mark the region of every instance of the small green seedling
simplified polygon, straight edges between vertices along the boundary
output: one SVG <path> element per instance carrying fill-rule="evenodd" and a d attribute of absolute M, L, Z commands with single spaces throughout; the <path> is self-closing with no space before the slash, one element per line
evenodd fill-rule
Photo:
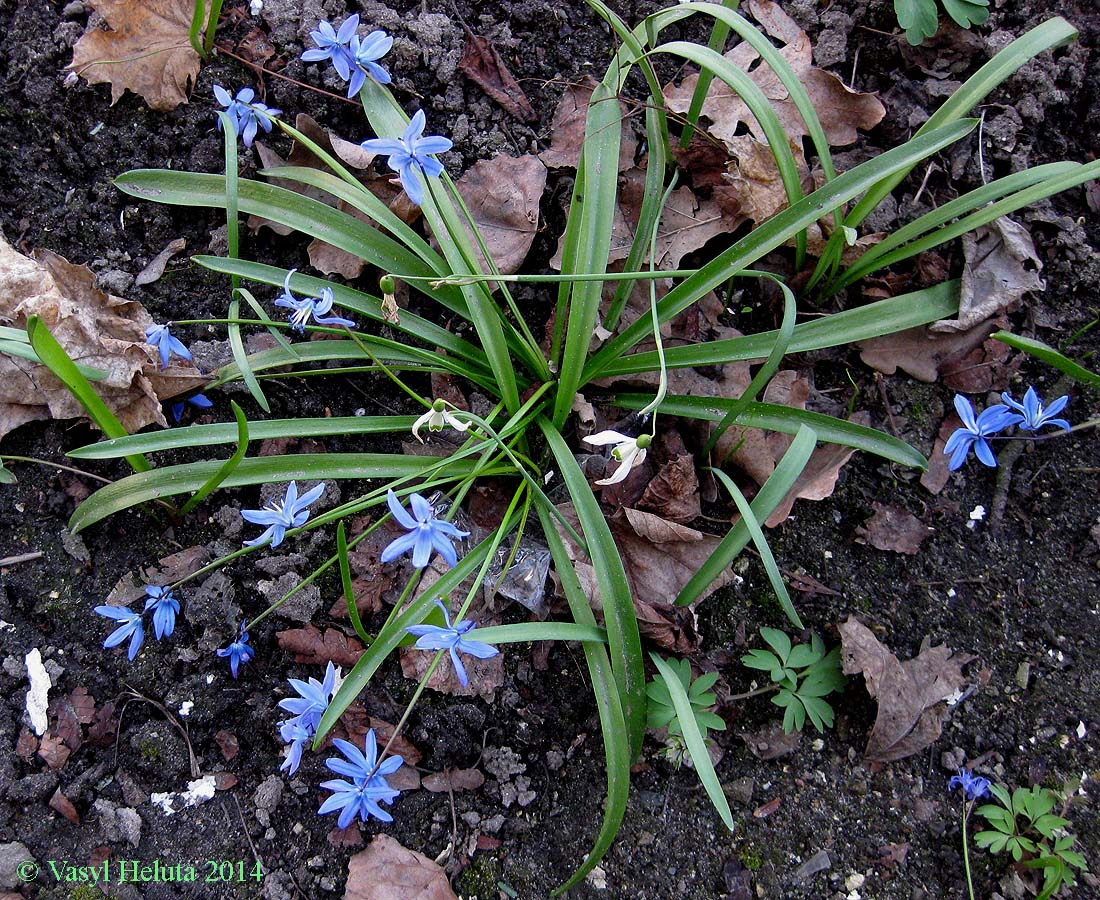
<path fill-rule="evenodd" d="M 773 650 L 754 649 L 741 658 L 747 667 L 767 672 L 779 691 L 771 702 L 785 709 L 783 724 L 786 733 L 803 729 L 807 716 L 820 733 L 834 724 L 834 711 L 824 696 L 843 689 L 847 681 L 841 670 L 839 646 L 826 653 L 823 640 L 817 635 L 813 635 L 810 644 L 800 644 L 793 646 L 789 637 L 777 629 L 762 627 L 759 633 Z"/>
<path fill-rule="evenodd" d="M 939 27 L 937 0 L 894 0 L 894 8 L 899 24 L 905 29 L 907 42 L 912 45 L 919 45 L 926 39 L 935 35 Z M 968 29 L 973 25 L 983 24 L 988 18 L 989 12 L 988 0 L 938 0 L 949 15 L 961 28 Z"/>

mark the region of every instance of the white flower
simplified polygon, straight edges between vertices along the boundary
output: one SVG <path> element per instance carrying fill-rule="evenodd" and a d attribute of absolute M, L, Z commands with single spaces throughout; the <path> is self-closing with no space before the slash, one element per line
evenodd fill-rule
<path fill-rule="evenodd" d="M 460 432 L 464 432 L 470 427 L 470 423 L 461 421 L 446 408 L 446 402 L 437 398 L 429 411 L 416 420 L 412 428 L 412 433 L 418 441 L 423 442 L 418 432 L 425 424 L 431 432 L 440 432 L 446 427 L 450 427 Z"/>
<path fill-rule="evenodd" d="M 652 439 L 650 435 L 645 434 L 633 438 L 615 431 L 609 430 L 581 438 L 584 442 L 596 446 L 615 445 L 611 452 L 612 457 L 620 462 L 618 469 L 608 478 L 596 481 L 596 485 L 608 485 L 622 482 L 633 468 L 641 464 L 646 457 L 648 447 Z"/>

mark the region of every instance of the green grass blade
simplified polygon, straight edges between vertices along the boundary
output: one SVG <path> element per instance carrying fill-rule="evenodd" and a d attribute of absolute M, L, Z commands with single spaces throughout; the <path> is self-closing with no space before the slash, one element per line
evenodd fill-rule
<path fill-rule="evenodd" d="M 79 459 L 110 459 L 132 453 L 148 453 L 189 448 L 207 448 L 236 441 L 239 433 L 235 425 L 225 423 L 212 424 L 196 424 L 183 428 L 137 434 L 99 442 L 69 451 L 68 456 Z M 249 430 L 251 439 L 260 441 L 276 438 L 322 437 L 409 432 L 417 417 L 411 416 L 348 416 L 344 417 L 270 420 L 252 423 Z"/>
<path fill-rule="evenodd" d="M 671 699 L 680 728 L 697 774 L 711 802 L 729 831 L 734 831 L 733 816 L 706 747 L 705 739 L 699 729 L 689 697 L 674 668 L 657 654 L 651 652 L 650 657 L 657 668 Z"/>
<path fill-rule="evenodd" d="M 766 520 L 787 494 L 807 464 L 816 444 L 817 438 L 813 430 L 805 426 L 799 430 L 792 443 L 750 505 L 758 521 Z M 742 518 L 733 526 L 701 568 L 682 589 L 676 600 L 676 605 L 684 606 L 692 604 L 736 558 L 752 537 L 746 523 Z"/>
<path fill-rule="evenodd" d="M 227 326 L 228 339 L 235 365 L 234 378 L 238 375 L 244 382 L 253 398 L 264 411 L 270 413 L 270 405 L 256 377 L 249 355 L 246 350 L 239 326 L 235 322 Z M 231 320 L 240 319 L 239 301 L 235 291 L 229 305 L 227 317 Z M 222 377 L 215 382 L 215 386 L 226 382 L 226 378 Z M 276 348 L 280 353 L 287 354 L 282 348 Z M 291 352 L 298 356 L 297 352 Z"/>
<path fill-rule="evenodd" d="M 737 420 L 740 415 L 764 388 L 778 369 L 787 350 L 796 324 L 796 305 L 793 293 L 786 285 L 777 280 L 776 282 L 783 291 L 785 304 L 783 320 L 771 352 L 764 364 L 753 377 L 749 385 L 740 397 L 729 407 L 706 443 L 703 450 L 703 456 L 708 457 L 723 435 Z"/>
<path fill-rule="evenodd" d="M 224 482 L 243 460 L 249 444 L 249 433 L 248 424 L 243 412 L 235 401 L 231 401 L 231 407 L 236 420 L 237 436 L 237 447 L 232 455 L 195 493 L 180 510 L 180 516 L 186 515 L 219 486 Z"/>
<path fill-rule="evenodd" d="M 628 580 L 618 549 L 603 512 L 572 452 L 561 435 L 545 417 L 540 417 L 537 422 L 555 459 L 571 498 L 587 543 L 590 559 L 594 568 L 603 609 L 611 658 L 628 732 L 631 758 L 636 759 L 640 752 L 645 728 L 645 677 L 638 625 Z"/>
<path fill-rule="evenodd" d="M 493 644 L 544 641 L 570 641 L 607 643 L 606 631 L 593 624 L 586 624 L 546 621 L 480 627 L 476 629 L 476 639 Z"/>
<path fill-rule="evenodd" d="M 796 435 L 803 426 L 811 427 L 821 441 L 850 447 L 877 455 L 892 462 L 922 470 L 927 469 L 928 462 L 918 451 L 899 439 L 872 428 L 823 414 L 775 404 L 753 402 L 739 416 L 738 425 Z M 662 414 L 718 422 L 737 400 L 732 400 L 680 395 L 668 395 L 657 411 Z M 649 395 L 637 393 L 618 393 L 613 396 L 615 404 L 628 409 L 642 409 L 653 398 Z"/>
<path fill-rule="evenodd" d="M 223 0 L 211 0 L 210 7 L 210 12 L 207 21 L 207 26 L 205 32 L 204 49 L 203 56 L 208 57 L 213 50 L 218 22 L 220 17 Z"/>
<path fill-rule="evenodd" d="M 628 733 L 612 664 L 604 647 L 598 644 L 586 642 L 583 647 L 600 718 L 608 786 L 601 827 L 591 850 L 583 863 L 566 882 L 553 892 L 555 896 L 566 891 L 582 881 L 604 856 L 614 841 L 625 815 L 629 794 L 630 767 L 632 758 Z M 595 618 L 568 555 L 565 545 L 555 527 L 550 512 L 538 504 L 538 515 L 567 601 L 578 624 L 595 628 Z"/>
<path fill-rule="evenodd" d="M 1053 347 L 1040 341 L 1016 335 L 1006 331 L 1001 330 L 991 335 L 991 337 L 1034 357 L 1080 382 L 1095 386 L 1100 384 L 1100 375 L 1089 370 L 1070 359 Z"/>
<path fill-rule="evenodd" d="M 951 280 L 938 285 L 797 324 L 785 353 L 790 354 L 841 346 L 918 326 L 958 315 L 959 280 Z M 665 349 L 665 359 L 668 369 L 718 365 L 738 361 L 764 359 L 772 353 L 781 332 L 774 330 L 748 336 Z M 608 363 L 602 374 L 605 378 L 652 371 L 658 367 L 657 353 L 652 351 L 620 357 Z"/>
<path fill-rule="evenodd" d="M 217 115 L 222 126 L 225 164 L 225 203 L 228 255 L 232 258 L 239 258 L 239 186 L 237 146 L 238 136 L 234 120 L 225 111 L 218 111 Z M 233 292 L 239 287 L 239 279 L 233 278 L 232 283 Z M 211 1 L 220 5 L 219 0 Z"/>
<path fill-rule="evenodd" d="M 356 453 L 352 454 L 321 453 L 317 454 L 300 454 L 244 459 L 222 483 L 228 488 L 272 482 L 315 479 L 413 478 L 420 474 L 434 460 L 395 454 Z M 223 464 L 215 460 L 177 465 L 139 472 L 101 488 L 81 503 L 70 518 L 69 527 L 75 533 L 113 514 L 142 503 L 199 490 Z M 469 473 L 473 463 L 467 459 L 450 463 L 449 471 L 458 474 Z"/>
<path fill-rule="evenodd" d="M 41 364 L 41 361 L 27 340 L 26 332 L 21 332 L 23 340 L 16 340 L 0 339 L 0 352 Z M 80 374 L 90 381 L 101 381 L 108 377 L 108 373 L 102 370 L 74 363 Z"/>
<path fill-rule="evenodd" d="M 563 259 L 563 273 L 600 273 L 605 271 L 610 248 L 618 188 L 618 163 L 621 139 L 621 112 L 616 91 L 605 82 L 600 82 L 592 93 L 588 109 L 582 155 L 584 180 L 576 183 L 569 214 L 570 220 L 578 216 L 574 259 Z M 573 283 L 570 291 L 564 347 L 552 417 L 556 429 L 563 428 L 581 384 L 582 374 L 599 312 L 603 284 L 599 281 Z"/>
<path fill-rule="evenodd" d="M 63 383 L 73 396 L 85 409 L 92 420 L 108 438 L 119 438 L 128 434 L 125 429 L 79 370 L 74 362 L 37 315 L 30 315 L 27 324 L 27 333 L 30 344 L 41 362 Z M 152 468 L 141 454 L 129 454 L 125 458 L 135 472 L 146 472 Z"/>
<path fill-rule="evenodd" d="M 373 638 L 366 631 L 362 623 L 356 602 L 351 574 L 345 528 L 343 520 L 337 523 L 337 554 L 342 588 L 350 621 L 356 633 L 366 646 L 370 646 L 373 642 Z"/>
<path fill-rule="evenodd" d="M 685 150 L 689 145 L 700 116 L 706 97 L 714 76 L 708 69 L 700 71 L 686 117 L 681 136 L 680 147 Z M 719 54 L 723 53 L 731 30 L 729 24 L 717 18 L 713 25 L 708 47 Z M 731 10 L 736 10 L 739 5 L 739 0 L 723 0 L 723 6 Z"/>
<path fill-rule="evenodd" d="M 1078 36 L 1077 30 L 1064 19 L 1055 17 L 1032 29 L 1005 47 L 975 73 L 936 110 L 914 135 L 915 139 L 964 117 L 1005 80 L 1031 59 L 1043 52 L 1066 44 Z M 857 227 L 912 170 L 910 165 L 891 173 L 871 188 L 849 213 L 844 222 L 850 227 Z"/>
<path fill-rule="evenodd" d="M 802 629 L 804 626 L 792 602 L 781 574 L 759 522 L 748 501 L 734 482 L 719 468 L 710 469 L 732 498 L 759 554 L 775 594 L 788 618 L 797 628 Z"/>
<path fill-rule="evenodd" d="M 206 7 L 205 0 L 194 0 L 194 4 L 192 18 L 189 26 L 188 35 L 189 41 L 192 47 L 201 57 L 205 58 L 207 54 L 199 36 L 206 16 Z"/>
<path fill-rule="evenodd" d="M 661 300 L 658 307 L 661 321 L 667 321 L 771 251 L 776 249 L 798 232 L 861 193 L 885 175 L 931 155 L 969 133 L 977 123 L 973 120 L 964 120 L 912 140 L 846 172 L 762 224 L 683 281 Z M 606 344 L 589 360 L 581 384 L 603 375 L 606 368 L 649 333 L 651 326 L 648 317 L 641 317 Z"/>
<path fill-rule="evenodd" d="M 244 299 L 260 322 L 266 325 L 267 330 L 285 351 L 291 354 L 296 354 L 291 343 L 286 338 L 283 333 L 282 323 L 278 324 L 272 320 L 250 291 L 246 289 L 238 289 L 239 296 Z"/>

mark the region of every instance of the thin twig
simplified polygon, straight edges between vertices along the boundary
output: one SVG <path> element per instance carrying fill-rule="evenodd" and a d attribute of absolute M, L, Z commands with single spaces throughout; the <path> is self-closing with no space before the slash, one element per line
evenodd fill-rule
<path fill-rule="evenodd" d="M 0 567 L 4 567 L 14 565 L 39 559 L 44 555 L 42 551 L 33 551 L 25 554 L 7 557 L 0 559 Z"/>

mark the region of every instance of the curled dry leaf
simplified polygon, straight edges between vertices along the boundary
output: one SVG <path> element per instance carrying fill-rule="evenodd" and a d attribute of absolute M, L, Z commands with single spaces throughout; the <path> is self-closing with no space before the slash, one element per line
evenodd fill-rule
<path fill-rule="evenodd" d="M 861 526 L 856 529 L 856 539 L 869 544 L 877 549 L 911 555 L 917 554 L 922 542 L 935 532 L 926 526 L 913 514 L 898 506 L 873 502 L 874 515 Z"/>
<path fill-rule="evenodd" d="M 945 367 L 955 364 L 979 347 L 998 326 L 996 321 L 981 323 L 964 332 L 934 332 L 926 325 L 859 342 L 860 358 L 865 364 L 887 375 L 892 375 L 900 368 L 916 379 L 927 382 L 935 382 Z"/>
<path fill-rule="evenodd" d="M 113 106 L 127 89 L 140 95 L 153 110 L 167 111 L 187 102 L 189 86 L 194 83 L 200 67 L 200 57 L 191 45 L 189 38 L 190 25 L 195 9 L 195 0 L 94 0 L 91 4 L 109 26 L 107 30 L 94 25 L 77 41 L 69 69 L 93 84 L 107 83 L 111 85 Z"/>
<path fill-rule="evenodd" d="M 344 900 L 457 900 L 444 870 L 437 864 L 423 855 L 404 847 L 386 834 L 378 834 L 365 849 L 350 859 Z"/>
<path fill-rule="evenodd" d="M 195 546 L 169 555 L 159 560 L 157 565 L 144 569 L 129 572 L 118 581 L 106 598 L 105 603 L 113 606 L 128 605 L 146 597 L 145 585 L 166 585 L 188 577 L 196 573 L 211 556 L 211 548 L 204 546 Z"/>
<path fill-rule="evenodd" d="M 173 359 L 169 368 L 162 371 L 155 349 L 145 343 L 144 331 L 154 320 L 140 303 L 109 295 L 96 287 L 94 274 L 86 266 L 74 265 L 51 251 L 36 251 L 33 258 L 24 257 L 0 237 L 0 320 L 24 330 L 29 317 L 36 314 L 75 362 L 106 373 L 106 377 L 94 383 L 96 391 L 130 434 L 154 422 L 167 427 L 160 401 L 204 385 L 208 380 L 191 363 Z M 0 438 L 23 423 L 41 419 L 87 418 L 84 408 L 46 367 L 26 359 L 0 354 Z"/>
<path fill-rule="evenodd" d="M 547 174 L 545 165 L 534 154 L 516 158 L 503 154 L 477 162 L 465 172 L 456 185 L 498 270 L 506 275 L 516 272 L 525 259 L 537 233 L 539 220 L 539 202 L 545 186 Z M 489 272 L 479 247 L 473 242 L 483 272 Z M 473 237 L 468 225 L 467 232 Z"/>
<path fill-rule="evenodd" d="M 866 759 L 875 762 L 890 762 L 912 755 L 931 745 L 940 735 L 947 712 L 946 700 L 959 692 L 967 681 L 961 671 L 975 656 L 953 651 L 945 645 L 924 649 L 913 659 L 902 662 L 861 623 L 851 617 L 838 627 L 842 638 L 843 672 L 849 675 L 862 672 L 869 695 L 878 700 L 878 711 L 865 754 Z"/>
<path fill-rule="evenodd" d="M 74 825 L 79 825 L 81 821 L 79 814 L 70 800 L 62 793 L 60 788 L 57 788 L 51 798 L 48 805 Z"/>
<path fill-rule="evenodd" d="M 352 667 L 364 651 L 359 641 L 348 637 L 335 628 L 329 628 L 322 632 L 310 623 L 303 628 L 286 630 L 276 633 L 280 648 L 294 654 L 297 662 L 324 666 L 330 661 L 339 666 Z"/>
<path fill-rule="evenodd" d="M 885 108 L 873 94 L 852 91 L 836 76 L 812 65 L 812 45 L 807 35 L 775 4 L 767 0 L 754 0 L 749 9 L 768 32 L 786 44 L 779 51 L 805 88 L 818 115 L 830 145 L 836 147 L 854 143 L 859 135 L 857 129 L 867 130 L 877 125 L 885 115 Z M 753 68 L 760 56 L 745 41 L 725 53 L 726 59 L 747 73 L 769 100 L 789 138 L 798 141 L 809 133 L 786 88 L 768 65 L 762 61 Z M 714 79 L 702 108 L 702 114 L 711 121 L 709 132 L 732 148 L 739 127 L 743 122 L 758 141 L 765 141 L 766 137 L 745 103 L 721 79 Z M 669 84 L 664 91 L 670 110 L 682 114 L 688 111 L 698 78 L 698 74 L 687 77 L 678 87 Z"/>
<path fill-rule="evenodd" d="M 163 275 L 166 265 L 171 258 L 183 251 L 186 247 L 186 239 L 178 238 L 171 241 L 157 256 L 153 258 L 135 278 L 135 286 L 142 286 L 155 282 Z"/>
<path fill-rule="evenodd" d="M 1045 281 L 1039 276 L 1042 266 L 1029 231 L 1022 225 L 1003 215 L 989 224 L 962 236 L 964 265 L 961 281 L 959 318 L 952 320 L 942 320 L 929 326 L 932 331 L 964 332 L 1011 307 L 1027 292 L 1045 290 Z"/>
<path fill-rule="evenodd" d="M 539 154 L 543 162 L 548 168 L 577 167 L 584 138 L 587 113 L 590 100 L 597 81 L 587 74 L 579 81 L 568 85 L 561 101 L 555 111 L 551 127 L 551 147 Z M 623 117 L 619 161 L 619 171 L 625 171 L 633 166 L 637 147 L 637 139 L 627 121 L 627 106 L 618 100 Z"/>
<path fill-rule="evenodd" d="M 536 122 L 538 117 L 522 89 L 507 67 L 493 44 L 488 38 L 477 35 L 467 29 L 466 40 L 461 58 L 458 65 L 463 74 L 478 85 L 503 108 L 517 119 L 524 122 Z"/>
<path fill-rule="evenodd" d="M 427 776 L 422 781 L 422 786 L 425 790 L 435 793 L 454 791 L 470 791 L 479 789 L 485 783 L 485 777 L 478 769 L 470 768 L 468 769 L 450 769 Z"/>

